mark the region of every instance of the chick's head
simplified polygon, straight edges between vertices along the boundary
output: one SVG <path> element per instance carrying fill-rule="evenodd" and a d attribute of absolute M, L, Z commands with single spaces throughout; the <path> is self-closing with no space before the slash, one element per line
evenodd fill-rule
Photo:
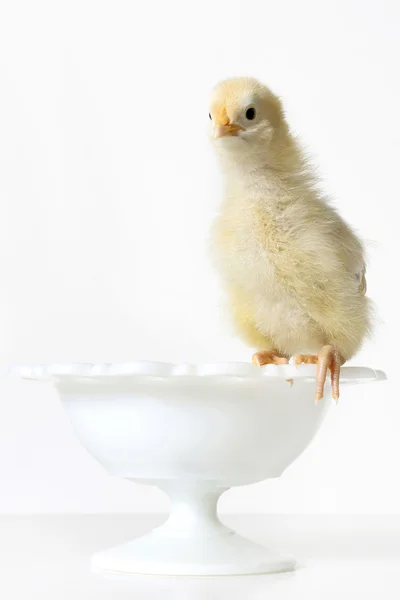
<path fill-rule="evenodd" d="M 252 78 L 240 78 L 225 79 L 214 87 L 212 93 L 209 112 L 212 128 L 212 139 L 216 147 L 224 151 L 240 154 L 244 152 L 247 154 L 265 152 L 277 133 L 288 131 L 280 100 L 268 88 Z"/>

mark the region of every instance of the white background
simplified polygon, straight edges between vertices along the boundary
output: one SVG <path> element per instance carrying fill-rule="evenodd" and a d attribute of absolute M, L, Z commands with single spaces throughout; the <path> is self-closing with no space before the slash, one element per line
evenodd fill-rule
<path fill-rule="evenodd" d="M 283 98 L 291 124 L 319 164 L 320 173 L 342 214 L 368 242 L 370 261 L 368 277 L 369 294 L 376 302 L 380 318 L 375 337 L 352 362 L 385 369 L 391 380 L 379 386 L 355 390 L 353 396 L 333 408 L 318 438 L 282 479 L 228 492 L 220 508 L 233 512 L 397 513 L 400 505 L 399 457 L 400 453 L 398 381 L 400 332 L 396 277 L 399 253 L 398 186 L 400 84 L 398 78 L 399 18 L 396 0 L 355 1 L 288 0 L 255 2 L 115 1 L 2 2 L 0 13 L 0 355 L 2 376 L 11 362 L 168 360 L 173 361 L 248 360 L 251 352 L 233 338 L 221 312 L 219 286 L 207 262 L 206 243 L 209 225 L 219 200 L 217 169 L 207 137 L 209 89 L 222 77 L 241 74 L 257 76 Z M 49 387 L 0 379 L 0 512 L 70 512 L 165 511 L 167 502 L 161 492 L 110 478 L 76 443 L 53 391 Z"/>

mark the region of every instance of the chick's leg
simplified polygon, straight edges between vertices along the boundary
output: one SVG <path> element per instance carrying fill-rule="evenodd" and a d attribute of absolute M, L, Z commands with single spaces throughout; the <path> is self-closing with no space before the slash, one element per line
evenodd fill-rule
<path fill-rule="evenodd" d="M 258 366 L 262 366 L 268 364 L 273 364 L 277 365 L 284 364 L 288 364 L 288 358 L 275 350 L 261 350 L 252 355 L 252 363 Z"/>
<path fill-rule="evenodd" d="M 332 397 L 337 401 L 339 398 L 339 386 L 340 368 L 344 361 L 343 361 L 335 347 L 331 345 L 325 345 L 318 354 L 317 373 L 317 379 L 316 402 L 318 402 L 323 396 L 324 386 L 327 374 L 327 369 L 329 368 L 331 372 L 332 392 Z"/>
<path fill-rule="evenodd" d="M 316 402 L 317 404 L 323 397 L 328 367 L 331 371 L 332 397 L 337 401 L 339 398 L 339 387 L 340 367 L 344 361 L 335 347 L 331 345 L 325 345 L 318 354 L 318 356 L 309 354 L 299 354 L 294 356 L 294 361 L 297 366 L 302 363 L 309 364 L 317 364 L 317 371 Z"/>

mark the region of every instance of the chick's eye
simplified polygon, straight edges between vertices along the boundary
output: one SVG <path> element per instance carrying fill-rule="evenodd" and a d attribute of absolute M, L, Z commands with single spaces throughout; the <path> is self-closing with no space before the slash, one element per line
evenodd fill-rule
<path fill-rule="evenodd" d="M 212 120 L 212 117 L 210 112 L 209 115 L 209 119 Z"/>
<path fill-rule="evenodd" d="M 256 111 L 255 109 L 251 107 L 252 108 L 248 108 L 245 114 L 245 115 L 248 120 L 252 120 L 254 119 L 256 115 Z"/>

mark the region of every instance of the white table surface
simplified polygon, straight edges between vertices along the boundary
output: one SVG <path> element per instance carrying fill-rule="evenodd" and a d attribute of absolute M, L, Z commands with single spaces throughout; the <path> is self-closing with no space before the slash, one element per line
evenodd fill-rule
<path fill-rule="evenodd" d="M 275 548 L 295 555 L 301 562 L 300 568 L 293 573 L 252 577 L 192 578 L 170 578 L 116 575 L 105 577 L 90 572 L 90 557 L 93 552 L 118 544 L 144 533 L 164 520 L 162 516 L 118 515 L 66 516 L 55 515 L 51 516 L 0 516 L 0 599 L 5 600 L 84 600 L 155 599 L 170 600 L 287 599 L 328 600 L 337 598 L 398 600 L 400 596 L 400 516 L 226 516 L 222 519 L 241 533 Z"/>

